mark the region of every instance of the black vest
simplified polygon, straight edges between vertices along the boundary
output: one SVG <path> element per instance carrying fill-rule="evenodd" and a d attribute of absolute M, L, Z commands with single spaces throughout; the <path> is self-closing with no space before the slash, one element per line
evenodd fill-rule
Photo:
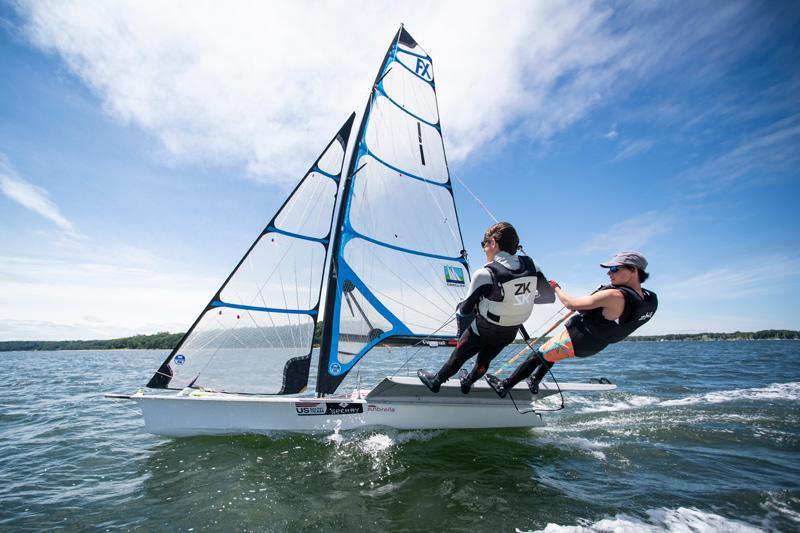
<path fill-rule="evenodd" d="M 611 321 L 605 318 L 602 313 L 603 309 L 599 308 L 581 312 L 569 320 L 566 325 L 567 330 L 573 343 L 573 348 L 577 357 L 584 357 L 596 354 L 610 344 L 618 342 L 626 338 L 637 329 L 649 321 L 657 310 L 658 302 L 656 294 L 643 288 L 644 299 L 636 291 L 627 286 L 615 285 L 604 285 L 597 290 L 615 289 L 620 290 L 626 300 L 622 315 L 615 321 Z"/>

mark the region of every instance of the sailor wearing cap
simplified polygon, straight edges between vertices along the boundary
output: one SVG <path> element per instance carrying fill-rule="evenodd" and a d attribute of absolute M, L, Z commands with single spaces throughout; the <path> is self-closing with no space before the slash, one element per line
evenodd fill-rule
<path fill-rule="evenodd" d="M 550 280 L 550 284 L 555 290 L 557 296 L 567 309 L 579 312 L 566 323 L 565 331 L 547 341 L 518 366 L 509 378 L 502 380 L 490 374 L 485 377 L 494 390 L 502 397 L 515 385 L 532 374 L 529 384 L 535 395 L 538 391 L 538 384 L 555 362 L 572 357 L 586 357 L 596 354 L 610 344 L 621 341 L 650 320 L 656 311 L 658 303 L 656 294 L 641 287 L 642 283 L 650 277 L 646 270 L 648 263 L 640 253 L 631 250 L 618 253 L 600 266 L 607 269 L 611 284 L 603 285 L 590 295 L 579 297 L 573 297 L 564 292 L 556 281 Z"/>

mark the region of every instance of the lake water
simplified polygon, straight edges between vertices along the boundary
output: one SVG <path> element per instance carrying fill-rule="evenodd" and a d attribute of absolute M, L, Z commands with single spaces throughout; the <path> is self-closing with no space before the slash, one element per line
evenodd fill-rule
<path fill-rule="evenodd" d="M 566 410 L 546 415 L 549 427 L 532 430 L 399 431 L 383 429 L 309 436 L 283 435 L 172 439 L 145 434 L 140 415 L 132 403 L 104 400 L 104 392 L 130 393 L 143 386 L 166 355 L 165 351 L 99 351 L 13 352 L 0 354 L 0 373 L 4 382 L 0 402 L 0 531 L 63 529 L 302 531 L 416 531 L 434 529 L 444 531 L 580 531 L 643 530 L 706 531 L 800 530 L 800 341 L 622 343 L 590 359 L 566 361 L 555 366 L 557 379 L 574 382 L 605 375 L 620 387 L 602 395 L 568 396 Z M 366 357 L 360 378 L 368 386 L 412 356 L 409 366 L 435 368 L 449 352 L 446 348 L 377 350 Z"/>

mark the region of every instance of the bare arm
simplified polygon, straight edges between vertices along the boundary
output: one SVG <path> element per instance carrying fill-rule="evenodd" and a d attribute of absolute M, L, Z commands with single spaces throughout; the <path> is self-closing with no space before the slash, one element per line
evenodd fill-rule
<path fill-rule="evenodd" d="M 621 291 L 614 289 L 607 289 L 585 296 L 577 297 L 573 297 L 567 294 L 557 285 L 555 291 L 558 298 L 567 309 L 582 311 L 599 308 L 603 308 L 603 316 L 609 320 L 617 320 L 624 310 L 625 299 Z"/>

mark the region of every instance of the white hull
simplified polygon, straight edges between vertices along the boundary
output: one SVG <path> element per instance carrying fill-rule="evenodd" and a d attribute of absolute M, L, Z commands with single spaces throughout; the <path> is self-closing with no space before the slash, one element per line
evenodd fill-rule
<path fill-rule="evenodd" d="M 142 408 L 146 431 L 155 434 L 178 437 L 199 435 L 260 434 L 275 432 L 326 432 L 381 426 L 402 429 L 496 428 L 533 427 L 544 425 L 541 417 L 532 413 L 520 414 L 510 400 L 498 398 L 485 382 L 478 382 L 469 396 L 461 394 L 457 382 L 444 383 L 439 394 L 432 394 L 414 378 L 387 378 L 365 396 L 355 393 L 351 396 L 318 398 L 248 396 L 195 391 L 188 394 L 162 395 L 136 394 L 130 397 Z M 596 392 L 614 389 L 615 385 L 561 383 L 561 390 Z M 530 391 L 522 384 L 512 392 L 520 410 L 528 410 L 532 404 Z M 536 400 L 558 393 L 554 386 L 544 383 Z"/>

